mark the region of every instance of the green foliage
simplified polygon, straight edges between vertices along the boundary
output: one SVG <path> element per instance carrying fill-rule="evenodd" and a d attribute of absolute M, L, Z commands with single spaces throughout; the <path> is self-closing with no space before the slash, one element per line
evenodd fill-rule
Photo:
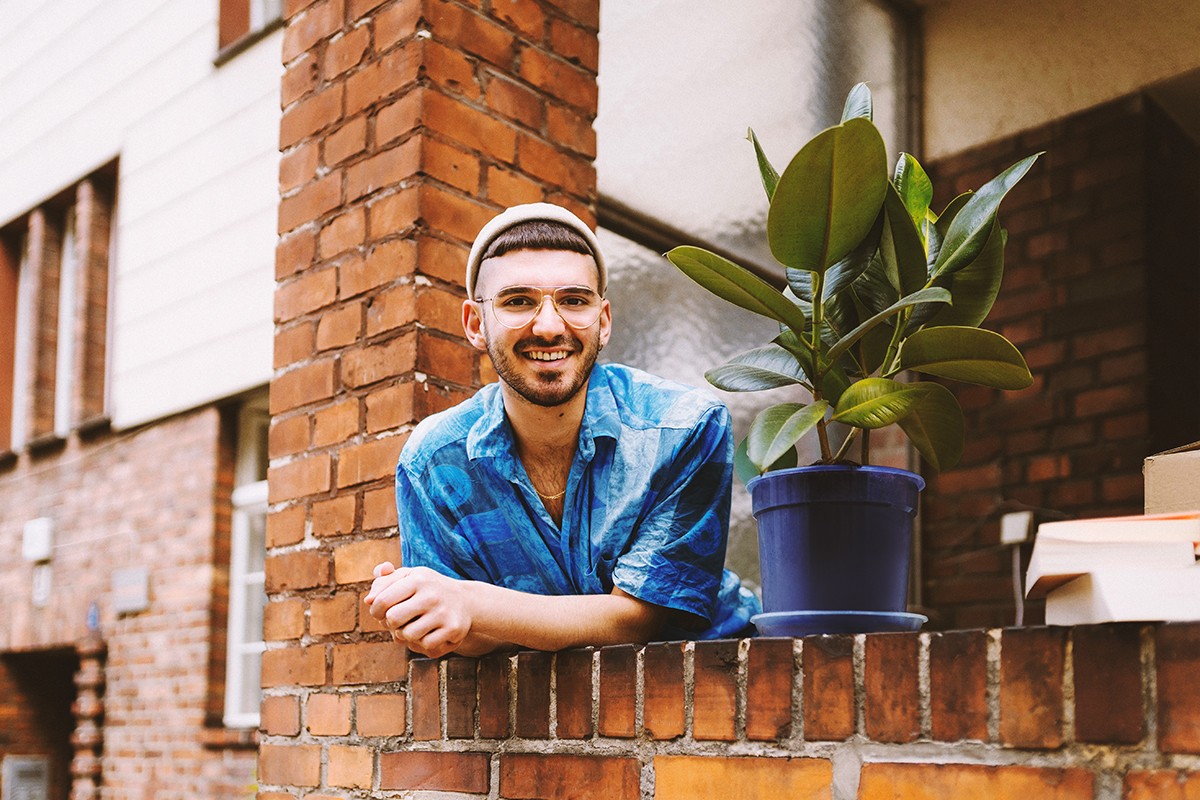
<path fill-rule="evenodd" d="M 1019 350 L 1001 335 L 979 327 L 993 306 L 1000 288 L 1007 235 L 998 222 L 999 205 L 1041 154 L 1030 155 L 972 192 L 959 195 L 938 214 L 931 207 L 934 192 L 931 179 L 914 156 L 903 152 L 889 171 L 883 138 L 872 122 L 872 98 L 864 83 L 851 90 L 839 124 L 812 137 L 779 174 L 771 165 L 753 131 L 748 134 L 768 202 L 767 241 L 788 285 L 781 291 L 735 263 L 697 247 L 680 246 L 665 256 L 689 277 L 719 298 L 778 322 L 781 332 L 772 342 L 739 355 L 706 373 L 709 382 L 726 391 L 755 391 L 791 386 L 806 388 L 813 400 L 778 404 L 761 411 L 736 453 L 736 471 L 743 480 L 766 471 L 796 465 L 796 442 L 816 430 L 824 462 L 839 461 L 844 453 L 833 451 L 825 427 L 835 421 L 853 429 L 846 443 L 886 425 L 898 425 L 934 470 L 956 465 L 964 446 L 963 413 L 953 394 L 939 382 L 895 380 L 899 373 L 909 371 L 1006 390 L 1027 388 L 1034 380 Z"/>

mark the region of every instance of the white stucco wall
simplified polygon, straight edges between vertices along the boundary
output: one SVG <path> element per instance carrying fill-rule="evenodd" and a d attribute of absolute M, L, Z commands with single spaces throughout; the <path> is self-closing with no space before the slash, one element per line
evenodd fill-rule
<path fill-rule="evenodd" d="M 15 218 L 108 161 L 119 157 L 118 202 L 111 276 L 110 413 L 117 428 L 135 425 L 267 382 L 271 374 L 273 262 L 276 226 L 281 32 L 277 31 L 221 66 L 212 63 L 217 51 L 217 3 L 164 0 L 0 0 L 0 179 L 0 225 Z"/>
<path fill-rule="evenodd" d="M 1200 67 L 1200 3 L 1188 0 L 932 0 L 926 4 L 924 26 L 924 152 L 927 158 L 936 158 L 1015 133 L 1128 94 Z"/>

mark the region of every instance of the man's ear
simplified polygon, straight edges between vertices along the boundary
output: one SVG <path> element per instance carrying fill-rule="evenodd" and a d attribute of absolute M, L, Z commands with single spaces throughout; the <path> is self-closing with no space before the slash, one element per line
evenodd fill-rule
<path fill-rule="evenodd" d="M 470 344 L 480 351 L 487 351 L 487 341 L 482 329 L 481 309 L 480 305 L 468 299 L 463 301 L 462 310 L 462 322 L 465 335 Z"/>
<path fill-rule="evenodd" d="M 603 349 L 607 344 L 610 338 L 612 326 L 611 307 L 607 297 L 602 300 L 602 309 L 599 321 L 599 330 L 600 336 L 599 340 L 600 348 Z"/>

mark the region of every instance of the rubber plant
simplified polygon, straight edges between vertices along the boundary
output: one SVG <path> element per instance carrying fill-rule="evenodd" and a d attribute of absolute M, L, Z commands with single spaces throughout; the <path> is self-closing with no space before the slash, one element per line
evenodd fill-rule
<path fill-rule="evenodd" d="M 1032 166 L 1040 153 L 1024 158 L 973 192 L 961 193 L 935 214 L 931 180 L 914 156 L 902 152 L 890 170 L 882 137 L 872 120 L 872 99 L 866 84 L 858 84 L 848 95 L 840 124 L 820 132 L 800 149 L 780 175 L 771 165 L 752 129 L 749 134 L 769 203 L 766 233 L 771 253 L 782 266 L 786 285 L 780 290 L 748 270 L 712 252 L 693 246 L 676 247 L 665 256 L 692 280 L 724 300 L 778 322 L 781 331 L 771 342 L 743 353 L 705 374 L 713 386 L 740 393 L 789 386 L 805 388 L 812 400 L 778 403 L 758 414 L 737 450 L 736 468 L 743 481 L 771 469 L 796 466 L 798 441 L 815 432 L 822 453 L 817 463 L 869 463 L 869 431 L 898 424 L 930 466 L 939 471 L 956 465 L 965 441 L 963 412 L 953 393 L 938 381 L 900 379 L 918 373 L 1005 390 L 1028 388 L 1033 379 L 1020 351 L 1002 335 L 980 327 L 994 304 L 1001 282 L 1006 233 L 996 218 L 1002 200 Z M 839 445 L 828 427 L 836 421 L 849 427 Z M 860 441 L 860 462 L 849 459 L 855 439 Z"/>

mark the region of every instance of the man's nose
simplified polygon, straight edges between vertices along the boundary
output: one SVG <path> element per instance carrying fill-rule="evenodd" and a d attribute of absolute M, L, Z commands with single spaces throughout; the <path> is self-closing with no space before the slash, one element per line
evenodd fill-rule
<path fill-rule="evenodd" d="M 536 312 L 532 323 L 534 332 L 541 330 L 561 330 L 565 324 L 556 307 L 551 296 L 547 294 L 543 296 L 542 301 Z"/>

